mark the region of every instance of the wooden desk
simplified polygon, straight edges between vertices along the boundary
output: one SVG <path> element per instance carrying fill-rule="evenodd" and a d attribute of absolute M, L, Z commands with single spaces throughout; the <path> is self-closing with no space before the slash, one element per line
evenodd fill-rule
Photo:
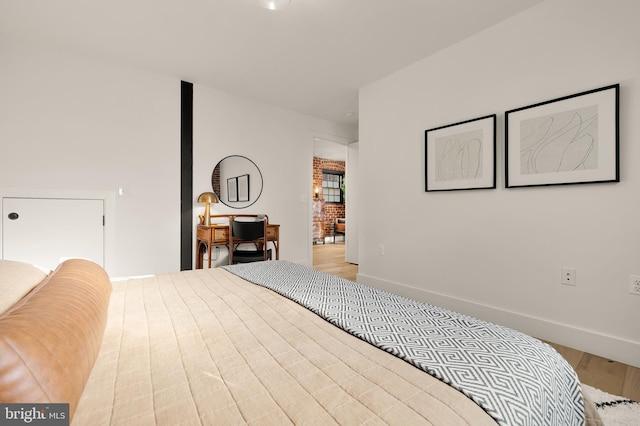
<path fill-rule="evenodd" d="M 204 252 L 208 251 L 208 268 L 211 268 L 211 249 L 216 246 L 225 246 L 229 249 L 229 225 L 222 225 L 212 224 L 211 226 L 197 225 L 196 240 L 196 269 L 203 269 L 203 264 Z M 279 260 L 279 229 L 280 225 L 276 224 L 267 224 L 267 241 L 273 243 L 275 248 L 275 254 L 276 260 Z"/>

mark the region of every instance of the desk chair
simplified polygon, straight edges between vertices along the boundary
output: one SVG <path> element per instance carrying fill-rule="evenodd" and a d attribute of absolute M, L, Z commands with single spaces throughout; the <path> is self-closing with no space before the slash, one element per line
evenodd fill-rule
<path fill-rule="evenodd" d="M 344 218 L 336 218 L 335 223 L 334 221 L 333 238 L 333 242 L 335 245 L 335 238 L 337 234 L 342 235 L 346 237 L 346 219 Z"/>
<path fill-rule="evenodd" d="M 253 262 L 271 260 L 271 250 L 267 248 L 267 219 L 252 221 L 240 221 L 233 218 L 230 224 L 229 244 L 230 250 L 230 264 Z M 240 244 L 244 245 L 243 249 L 239 249 Z M 245 247 L 253 245 L 253 249 Z"/>

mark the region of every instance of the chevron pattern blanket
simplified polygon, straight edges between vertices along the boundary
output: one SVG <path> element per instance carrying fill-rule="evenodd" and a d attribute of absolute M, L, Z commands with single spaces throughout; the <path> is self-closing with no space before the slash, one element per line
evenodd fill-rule
<path fill-rule="evenodd" d="M 326 320 L 352 334 L 406 361 L 455 388 L 474 401 L 501 425 L 584 425 L 584 405 L 579 381 L 575 372 L 565 360 L 550 346 L 532 337 L 508 328 L 483 321 L 432 305 L 412 300 L 285 261 L 269 261 L 247 264 L 224 266 L 228 271 L 255 284 L 268 288 L 304 306 Z"/>

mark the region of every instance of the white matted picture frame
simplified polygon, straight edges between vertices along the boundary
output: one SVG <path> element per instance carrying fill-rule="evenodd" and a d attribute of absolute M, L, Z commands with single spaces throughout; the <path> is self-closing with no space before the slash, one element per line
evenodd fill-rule
<path fill-rule="evenodd" d="M 238 196 L 238 181 L 237 177 L 227 178 L 227 194 L 228 202 L 237 202 L 239 201 Z"/>
<path fill-rule="evenodd" d="M 557 185 L 587 183 L 619 182 L 619 84 L 612 85 L 508 111 L 505 114 L 505 184 L 507 188 L 547 185 Z"/>
<path fill-rule="evenodd" d="M 496 185 L 496 114 L 490 115 L 430 129 L 425 131 L 425 192 L 479 189 L 494 189 Z"/>
<path fill-rule="evenodd" d="M 238 197 L 238 201 L 243 202 L 249 201 L 250 197 L 250 191 L 249 178 L 250 178 L 249 174 L 244 174 L 237 177 L 237 183 L 238 191 L 237 193 Z"/>

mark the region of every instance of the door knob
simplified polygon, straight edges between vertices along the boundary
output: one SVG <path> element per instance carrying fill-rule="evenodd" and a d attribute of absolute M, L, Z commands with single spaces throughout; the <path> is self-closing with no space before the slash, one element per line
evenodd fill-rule
<path fill-rule="evenodd" d="M 14 212 L 12 212 L 8 214 L 8 218 L 11 220 L 17 220 L 19 218 L 19 214 Z"/>

